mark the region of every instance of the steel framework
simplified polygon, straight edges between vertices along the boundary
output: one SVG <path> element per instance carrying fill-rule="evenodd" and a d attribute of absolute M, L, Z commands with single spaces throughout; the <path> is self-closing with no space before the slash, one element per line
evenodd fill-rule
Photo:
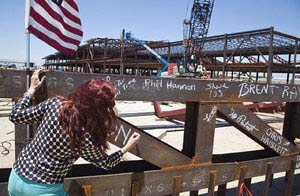
<path fill-rule="evenodd" d="M 280 192 L 285 195 L 294 195 L 299 194 L 300 190 L 293 189 L 293 184 L 299 184 L 294 175 L 295 169 L 300 168 L 300 152 L 292 142 L 295 137 L 299 137 L 300 133 L 299 119 L 300 115 L 300 85 L 238 82 L 215 80 L 205 80 L 174 78 L 162 78 L 131 76 L 54 72 L 46 72 L 47 79 L 46 83 L 34 98 L 35 104 L 49 97 L 69 94 L 81 83 L 95 76 L 113 82 L 116 86 L 117 100 L 162 101 L 175 101 L 186 102 L 186 112 L 183 143 L 183 147 L 180 151 L 152 136 L 142 130 L 120 118 L 116 127 L 116 134 L 112 135 L 111 142 L 120 147 L 134 131 L 141 134 L 141 144 L 130 152 L 142 158 L 142 161 L 126 161 L 112 171 L 107 172 L 93 168 L 88 165 L 80 165 L 75 167 L 65 182 L 65 186 L 70 195 L 171 195 L 178 195 L 183 191 L 192 191 L 191 195 L 203 188 L 208 188 L 208 195 L 214 195 L 214 188 L 218 185 L 218 195 L 225 195 L 227 183 L 238 180 L 240 186 L 244 181 L 250 186 L 251 178 L 258 176 L 265 176 L 265 185 L 259 194 L 268 195 L 274 193 L 271 187 L 273 175 L 278 172 L 286 172 L 286 181 L 285 186 Z M 213 149 L 216 115 L 220 116 L 232 125 L 262 146 L 264 150 L 213 155 Z M 286 102 L 286 109 L 284 121 L 283 134 L 279 133 L 242 105 L 242 102 L 266 102 Z M 19 98 L 26 89 L 26 71 L 6 70 L 0 70 L 0 97 L 9 98 Z M 0 195 L 7 196 L 7 182 L 10 169 L 0 169 Z M 16 148 L 18 153 L 24 144 L 17 142 L 21 139 L 26 137 L 22 126 L 16 126 Z"/>
<path fill-rule="evenodd" d="M 204 43 L 203 57 L 205 67 L 211 72 L 212 78 L 217 70 L 225 72 L 236 71 L 251 72 L 249 71 L 269 73 L 271 79 L 271 73 L 300 73 L 298 56 L 300 52 L 299 42 L 299 38 L 276 31 L 272 27 L 270 28 L 257 30 L 216 36 L 208 37 L 204 39 L 198 39 L 197 42 Z M 126 41 L 122 42 L 118 39 L 98 38 L 88 40 L 86 44 L 81 46 L 75 55 L 69 56 L 58 53 L 45 57 L 45 66 L 49 69 L 54 70 L 61 66 L 70 71 L 80 71 L 94 73 L 120 73 L 120 61 L 124 64 L 124 74 L 143 75 L 154 75 L 163 65 L 159 62 L 146 50 L 137 44 Z M 182 59 L 185 49 L 181 41 L 173 42 L 166 42 L 162 41 L 156 42 L 145 41 L 149 46 L 165 58 L 170 62 L 175 62 Z"/>

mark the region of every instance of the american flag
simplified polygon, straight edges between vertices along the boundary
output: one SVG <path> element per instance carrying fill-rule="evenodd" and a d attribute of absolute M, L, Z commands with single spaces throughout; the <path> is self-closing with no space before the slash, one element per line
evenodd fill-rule
<path fill-rule="evenodd" d="M 71 55 L 76 51 L 81 41 L 83 35 L 81 23 L 79 15 L 78 7 L 75 0 L 27 0 L 27 7 L 26 14 L 28 15 L 26 19 L 26 28 L 29 32 L 45 42 L 59 51 L 63 53 Z"/>

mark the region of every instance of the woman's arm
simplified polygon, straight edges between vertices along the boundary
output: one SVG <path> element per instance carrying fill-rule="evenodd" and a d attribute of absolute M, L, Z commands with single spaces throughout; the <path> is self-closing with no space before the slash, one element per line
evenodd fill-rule
<path fill-rule="evenodd" d="M 86 160 L 98 167 L 108 170 L 112 168 L 117 165 L 120 161 L 123 154 L 124 154 L 134 147 L 138 142 L 140 138 L 140 136 L 138 133 L 134 133 L 130 138 L 127 143 L 122 149 L 111 154 L 105 157 L 102 156 L 98 148 L 92 144 L 92 140 L 90 135 L 89 134 L 85 134 L 85 140 L 82 145 L 81 148 L 81 157 Z"/>
<path fill-rule="evenodd" d="M 28 124 L 34 122 L 40 121 L 42 119 L 46 104 L 46 101 L 32 107 L 28 107 L 30 106 L 30 100 L 35 93 L 40 87 L 45 80 L 45 75 L 40 81 L 39 78 L 39 74 L 43 72 L 42 70 L 36 70 L 33 74 L 31 78 L 31 84 L 29 89 L 25 92 L 23 97 L 19 100 L 13 108 L 9 118 L 13 123 L 20 124 L 24 123 Z"/>
<path fill-rule="evenodd" d="M 42 120 L 44 114 L 48 104 L 49 100 L 47 100 L 35 106 L 30 107 L 30 100 L 32 95 L 28 94 L 25 93 L 23 97 L 19 100 L 13 108 L 11 113 L 9 117 L 10 121 L 16 124 L 30 124 L 34 122 L 38 122 Z"/>
<path fill-rule="evenodd" d="M 139 134 L 135 132 L 133 135 L 132 133 L 132 135 L 125 146 L 121 149 L 122 154 L 126 154 L 125 153 L 130 151 L 138 142 L 140 138 L 140 134 Z"/>

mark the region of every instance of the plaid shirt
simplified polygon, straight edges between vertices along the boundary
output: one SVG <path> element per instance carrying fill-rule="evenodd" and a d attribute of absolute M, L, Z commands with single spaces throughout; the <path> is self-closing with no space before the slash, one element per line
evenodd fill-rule
<path fill-rule="evenodd" d="M 121 150 L 105 157 L 102 156 L 97 146 L 93 144 L 91 136 L 88 132 L 84 134 L 84 138 L 81 144 L 81 150 L 80 155 L 72 152 L 68 141 L 70 140 L 69 136 L 62 130 L 58 120 L 59 109 L 62 107 L 62 103 L 56 98 L 49 99 L 35 106 L 29 107 L 30 101 L 32 95 L 26 92 L 23 97 L 18 101 L 11 112 L 10 119 L 14 124 L 30 124 L 36 122 L 40 122 L 34 137 L 21 152 L 13 166 L 14 170 L 20 175 L 26 178 L 39 183 L 54 184 L 63 183 L 65 177 L 74 163 L 80 156 L 84 159 L 103 169 L 110 169 L 119 163 L 122 155 Z"/>

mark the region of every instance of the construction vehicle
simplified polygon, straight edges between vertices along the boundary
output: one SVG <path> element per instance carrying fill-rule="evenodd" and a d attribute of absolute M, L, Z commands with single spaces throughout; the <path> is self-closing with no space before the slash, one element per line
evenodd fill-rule
<path fill-rule="evenodd" d="M 194 72 L 194 75 L 197 75 L 197 72 L 204 72 L 203 68 L 203 64 L 202 55 L 204 44 L 203 40 L 207 35 L 209 27 L 210 21 L 211 16 L 214 4 L 214 0 L 194 0 L 193 5 L 191 10 L 191 14 L 189 19 L 184 19 L 183 38 L 183 43 L 185 47 L 183 63 L 187 73 Z"/>
<path fill-rule="evenodd" d="M 126 32 L 126 34 L 124 28 L 121 36 L 127 40 L 139 43 L 142 46 L 154 55 L 160 62 L 164 64 L 163 68 L 158 72 L 157 76 L 160 77 L 162 73 L 168 71 L 168 70 L 170 63 L 155 51 L 151 48 L 143 41 L 137 38 L 133 37 L 131 32 Z M 173 63 L 172 66 L 173 68 Z"/>
<path fill-rule="evenodd" d="M 183 28 L 184 36 L 183 41 L 185 48 L 185 50 L 183 62 L 178 62 L 176 67 L 179 73 L 178 76 L 189 77 L 202 76 L 205 70 L 204 66 L 203 68 L 202 53 L 204 44 L 203 40 L 199 42 L 196 40 L 202 39 L 206 37 L 208 32 L 210 21 L 211 16 L 214 4 L 214 0 L 194 0 L 193 5 L 191 11 L 190 19 L 184 19 L 184 30 Z M 131 36 L 131 32 L 126 32 L 123 30 L 122 36 L 128 40 L 133 41 L 138 43 L 153 54 L 158 60 L 164 64 L 164 67 L 158 72 L 157 76 L 161 77 L 161 73 L 167 71 L 170 63 L 152 49 L 143 41 L 137 38 Z"/>
<path fill-rule="evenodd" d="M 158 72 L 157 76 L 160 77 L 162 76 L 162 73 L 168 73 L 163 75 L 165 76 L 172 77 L 176 76 L 183 77 L 188 77 L 201 76 L 203 75 L 203 71 L 202 66 L 200 70 L 199 68 L 192 72 L 188 72 L 182 61 L 178 61 L 177 63 L 170 63 L 160 55 L 154 50 L 147 45 L 144 41 L 138 38 L 134 37 L 133 37 L 131 32 L 125 32 L 123 29 L 122 37 L 126 40 L 127 40 L 138 43 L 154 55 L 160 62 L 164 64 L 163 68 Z"/>

